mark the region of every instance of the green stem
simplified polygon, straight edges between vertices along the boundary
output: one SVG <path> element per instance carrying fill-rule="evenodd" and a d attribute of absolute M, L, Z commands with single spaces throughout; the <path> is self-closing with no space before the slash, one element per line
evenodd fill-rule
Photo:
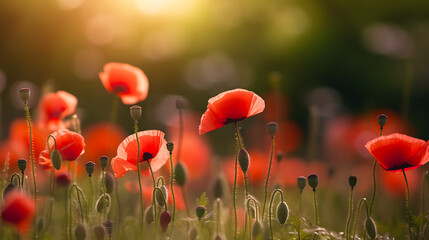
<path fill-rule="evenodd" d="M 248 195 L 248 185 L 247 181 L 248 183 L 247 178 L 247 174 L 243 172 L 244 177 L 245 189 L 245 197 L 249 196 Z"/>
<path fill-rule="evenodd" d="M 237 174 L 237 169 L 238 153 L 240 149 L 239 147 L 236 152 L 235 162 L 234 173 L 234 179 L 233 194 L 233 198 L 234 214 L 235 218 L 234 227 L 234 239 L 237 239 L 237 220 L 236 201 L 236 192 Z M 239 145 L 240 147 L 240 137 L 239 133 L 238 124 L 239 123 L 235 122 L 235 128 Z"/>
<path fill-rule="evenodd" d="M 274 140 L 274 136 L 272 136 L 271 140 L 271 145 L 270 162 L 268 172 L 265 185 L 264 201 L 262 214 L 262 218 L 264 218 L 264 213 L 267 199 L 268 189 L 268 185 L 270 173 L 271 168 L 272 164 L 272 161 L 274 149 L 274 144 L 275 144 Z"/>
<path fill-rule="evenodd" d="M 217 209 L 216 216 L 216 232 L 218 236 L 219 234 L 220 223 L 221 215 L 220 217 L 221 213 L 220 200 L 218 200 L 216 205 Z"/>
<path fill-rule="evenodd" d="M 300 190 L 299 201 L 299 205 L 298 220 L 298 239 L 300 240 L 301 238 L 301 233 L 300 235 L 301 227 L 301 221 L 302 205 L 302 190 Z"/>
<path fill-rule="evenodd" d="M 377 160 L 375 158 L 373 168 L 373 193 L 370 206 L 369 209 L 369 216 L 371 216 L 376 195 L 376 177 L 375 173 L 377 164 Z M 383 132 L 383 127 L 380 127 L 380 131 L 379 136 L 382 136 Z"/>
<path fill-rule="evenodd" d="M 141 231 L 139 231 L 139 236 L 142 236 L 143 226 L 144 226 L 143 221 L 144 214 L 143 197 L 142 187 L 141 182 L 140 169 L 139 165 L 140 153 L 140 145 L 138 135 L 138 121 L 134 121 L 134 130 L 136 138 L 137 144 L 137 158 L 136 162 L 137 166 L 137 173 L 139 186 L 140 194 L 140 201 L 141 209 L 139 226 L 141 226 Z"/>
<path fill-rule="evenodd" d="M 317 198 L 316 189 L 313 189 L 313 199 L 315 214 L 316 221 L 316 225 L 319 226 L 320 222 L 319 221 L 318 209 L 318 205 Z"/>
<path fill-rule="evenodd" d="M 181 153 L 183 141 L 183 132 L 184 128 L 183 123 L 183 116 L 181 109 L 178 109 L 179 113 L 179 137 L 178 141 L 177 158 L 177 162 L 180 162 L 181 160 Z"/>
<path fill-rule="evenodd" d="M 24 180 L 24 171 L 22 171 L 21 174 L 21 190 L 23 190 Z"/>
<path fill-rule="evenodd" d="M 102 175 L 103 195 L 104 200 L 103 202 L 104 218 L 103 220 L 106 220 L 107 216 L 107 204 L 106 193 L 105 176 L 105 170 L 103 167 L 102 171 Z"/>
<path fill-rule="evenodd" d="M 172 152 L 169 153 L 170 157 L 170 166 L 171 170 L 170 181 L 170 186 L 173 199 L 173 205 L 172 222 L 172 231 L 174 230 L 175 212 L 175 203 L 174 186 L 174 169 L 172 157 Z"/>
<path fill-rule="evenodd" d="M 156 189 L 156 184 L 152 168 L 149 160 L 147 160 L 147 163 L 149 167 L 152 178 L 153 184 L 153 188 Z M 156 217 L 157 215 L 155 200 L 155 195 L 152 195 L 152 202 L 154 210 L 154 213 Z M 155 231 L 155 238 L 156 240 L 157 229 L 157 225 L 158 225 L 156 221 L 154 225 Z"/>
<path fill-rule="evenodd" d="M 271 224 L 272 221 L 271 216 L 272 208 L 272 204 L 276 193 L 279 192 L 281 196 L 281 202 L 283 202 L 283 192 L 279 189 L 275 189 L 272 194 L 272 195 L 269 208 L 268 210 L 269 214 L 269 219 L 270 233 L 271 239 L 275 239 L 273 237 L 272 222 Z"/>
<path fill-rule="evenodd" d="M 66 187 L 64 187 L 64 196 L 65 206 L 64 211 L 65 209 L 65 239 L 68 239 L 68 194 L 67 194 L 68 192 Z"/>
<path fill-rule="evenodd" d="M 349 228 L 353 213 L 353 189 L 352 187 L 350 191 L 349 204 L 349 215 L 347 221 L 346 229 L 345 233 L 346 239 L 349 239 Z"/>
<path fill-rule="evenodd" d="M 90 194 L 89 201 L 89 205 L 92 206 L 93 202 L 93 198 L 94 194 L 93 189 L 92 176 L 89 176 L 89 180 Z"/>
<path fill-rule="evenodd" d="M 411 240 L 413 239 L 413 237 L 411 229 L 411 210 L 410 195 L 409 186 L 405 171 L 406 170 L 402 169 L 402 172 L 405 180 L 407 193 L 406 197 L 407 211 L 408 225 L 409 235 Z"/>
<path fill-rule="evenodd" d="M 359 219 L 360 211 L 360 210 L 364 202 L 366 206 L 366 209 L 367 217 L 370 217 L 370 214 L 367 201 L 366 198 L 362 198 L 359 202 L 357 210 L 357 214 L 356 215 L 353 229 L 352 238 L 353 240 L 355 237 L 355 236 L 357 228 L 357 223 Z"/>

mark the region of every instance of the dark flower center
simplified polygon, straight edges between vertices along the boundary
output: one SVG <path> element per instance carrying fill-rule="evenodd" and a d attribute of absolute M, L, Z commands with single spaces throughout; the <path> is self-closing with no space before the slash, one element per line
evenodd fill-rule
<path fill-rule="evenodd" d="M 123 84 L 118 84 L 115 86 L 113 86 L 113 89 L 115 93 L 125 93 L 129 91 L 127 86 Z"/>
<path fill-rule="evenodd" d="M 153 158 L 154 157 L 151 153 L 147 152 L 144 152 L 142 158 L 141 162 L 142 161 L 147 161 Z"/>
<path fill-rule="evenodd" d="M 398 165 L 393 166 L 390 170 L 398 170 L 407 168 L 412 167 L 414 166 L 407 163 L 403 163 L 403 164 L 399 166 L 400 165 L 396 166 Z"/>
<path fill-rule="evenodd" d="M 226 121 L 224 123 L 225 125 L 231 123 L 233 123 L 244 119 L 247 117 L 243 117 L 241 118 L 234 119 L 232 118 L 226 118 Z"/>

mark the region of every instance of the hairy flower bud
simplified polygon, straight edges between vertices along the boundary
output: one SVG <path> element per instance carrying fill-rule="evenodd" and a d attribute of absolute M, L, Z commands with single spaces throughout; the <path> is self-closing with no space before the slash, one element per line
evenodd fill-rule
<path fill-rule="evenodd" d="M 104 198 L 104 194 L 101 194 L 96 203 L 96 211 L 99 213 L 103 213 L 105 208 L 107 213 L 108 212 L 109 212 L 111 200 L 111 198 L 109 194 L 105 194 L 105 196 Z"/>
<path fill-rule="evenodd" d="M 240 150 L 238 156 L 238 161 L 241 168 L 244 174 L 245 173 L 246 173 L 248 169 L 250 161 L 250 157 L 247 151 L 243 148 L 241 149 Z"/>
<path fill-rule="evenodd" d="M 56 170 L 60 170 L 62 163 L 62 157 L 59 151 L 55 149 L 51 152 L 50 156 L 52 163 L 52 164 Z"/>
<path fill-rule="evenodd" d="M 160 187 L 159 188 L 161 191 L 156 190 L 155 193 L 156 202 L 157 202 L 159 206 L 164 206 L 168 200 L 168 191 L 166 186 L 164 185 L 163 185 Z"/>
<path fill-rule="evenodd" d="M 371 217 L 367 217 L 365 221 L 365 225 L 366 231 L 370 239 L 375 239 L 377 235 L 377 231 L 375 222 L 374 221 Z"/>
<path fill-rule="evenodd" d="M 147 224 L 149 224 L 153 222 L 154 220 L 153 206 L 152 204 L 148 206 L 145 211 L 145 220 Z"/>
<path fill-rule="evenodd" d="M 75 228 L 74 231 L 74 235 L 76 240 L 85 240 L 87 236 L 87 234 L 86 227 L 82 224 L 78 223 Z"/>
<path fill-rule="evenodd" d="M 263 230 L 263 226 L 258 220 L 256 221 L 255 221 L 252 227 L 252 239 L 258 239 L 262 238 Z"/>
<path fill-rule="evenodd" d="M 181 186 L 184 186 L 185 182 L 186 184 L 187 176 L 187 172 L 185 166 L 180 162 L 178 162 L 175 167 L 175 179 L 177 183 Z"/>
<path fill-rule="evenodd" d="M 285 224 L 288 218 L 289 214 L 289 209 L 287 204 L 285 203 L 287 202 L 281 201 L 277 207 L 277 219 L 280 224 L 283 225 Z"/>
<path fill-rule="evenodd" d="M 113 175 L 109 172 L 105 172 L 105 176 L 104 180 L 105 180 L 106 193 L 112 193 L 114 189 L 115 185 L 115 181 Z"/>
<path fill-rule="evenodd" d="M 171 218 L 171 214 L 167 211 L 165 211 L 161 214 L 160 219 L 160 223 L 162 230 L 162 232 L 165 232 L 167 229 L 172 217 Z"/>
<path fill-rule="evenodd" d="M 113 230 L 113 222 L 111 220 L 107 220 L 103 222 L 103 225 L 105 229 L 105 231 L 108 237 L 110 238 Z"/>

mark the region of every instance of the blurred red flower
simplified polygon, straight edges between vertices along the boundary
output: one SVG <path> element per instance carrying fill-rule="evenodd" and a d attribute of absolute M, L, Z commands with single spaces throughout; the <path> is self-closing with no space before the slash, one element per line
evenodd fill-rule
<path fill-rule="evenodd" d="M 75 132 L 65 129 L 60 129 L 52 134 L 56 141 L 57 150 L 59 151 L 61 155 L 63 160 L 73 161 L 74 160 L 84 153 L 85 144 L 83 136 Z M 39 164 L 43 166 L 44 168 L 49 169 L 53 166 L 50 157 L 50 151 L 53 151 L 55 148 L 55 143 L 51 138 L 49 142 L 49 147 L 41 152 L 39 158 Z"/>
<path fill-rule="evenodd" d="M 149 130 L 138 132 L 139 143 L 140 145 L 139 162 L 149 161 L 154 172 L 160 169 L 166 162 L 169 158 L 169 154 L 166 147 L 166 141 L 164 138 L 164 133 L 158 130 Z M 111 164 L 116 178 L 120 177 L 128 171 L 137 171 L 137 152 L 138 148 L 135 134 L 132 134 L 125 139 L 118 147 L 117 152 L 117 156 L 112 159 Z M 147 164 L 141 164 L 140 169 L 143 175 L 148 176 L 149 174 L 149 170 Z"/>
<path fill-rule="evenodd" d="M 20 191 L 16 190 L 10 193 L 5 197 L 3 206 L 1 214 L 3 221 L 13 224 L 17 229 L 21 233 L 26 233 L 29 229 L 32 221 L 35 214 L 35 206 L 33 201 L 26 195 Z"/>
<path fill-rule="evenodd" d="M 83 135 L 86 143 L 85 156 L 87 160 L 93 161 L 101 156 L 105 155 L 112 158 L 115 153 L 115 149 L 121 142 L 126 136 L 126 135 L 123 129 L 117 125 L 113 125 L 109 123 L 98 123 L 92 126 L 91 126 L 84 131 Z"/>
<path fill-rule="evenodd" d="M 51 132 L 56 130 L 65 128 L 64 124 L 62 120 L 64 117 L 74 113 L 78 102 L 77 98 L 71 94 L 64 91 L 58 91 L 55 93 L 49 93 L 43 96 L 39 103 L 39 110 L 40 114 L 39 127 L 43 129 L 46 129 Z"/>
<path fill-rule="evenodd" d="M 119 96 L 124 104 L 128 104 L 130 105 L 146 99 L 148 93 L 149 85 L 148 79 L 141 69 L 135 67 L 128 64 L 122 63 L 111 62 L 104 65 L 103 72 L 99 73 L 99 77 L 106 90 Z"/>
<path fill-rule="evenodd" d="M 388 171 L 392 171 L 411 170 L 419 167 L 429 161 L 429 142 L 402 134 L 394 133 L 394 134 L 379 137 L 367 143 L 365 146 L 368 150 L 377 160 L 384 169 Z"/>
<path fill-rule="evenodd" d="M 209 99 L 206 112 L 202 115 L 199 127 L 199 134 L 201 135 L 205 133 L 221 127 L 227 124 L 242 120 L 262 112 L 265 107 L 265 102 L 261 97 L 250 91 L 242 89 L 236 89 L 223 92 L 214 97 Z"/>

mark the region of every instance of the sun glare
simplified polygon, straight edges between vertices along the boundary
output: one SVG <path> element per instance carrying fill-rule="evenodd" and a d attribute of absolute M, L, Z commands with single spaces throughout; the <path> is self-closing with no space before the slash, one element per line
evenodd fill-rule
<path fill-rule="evenodd" d="M 162 14 L 184 14 L 188 13 L 192 10 L 195 5 L 196 0 L 135 0 L 137 4 L 139 10 L 144 13 L 149 15 Z"/>

